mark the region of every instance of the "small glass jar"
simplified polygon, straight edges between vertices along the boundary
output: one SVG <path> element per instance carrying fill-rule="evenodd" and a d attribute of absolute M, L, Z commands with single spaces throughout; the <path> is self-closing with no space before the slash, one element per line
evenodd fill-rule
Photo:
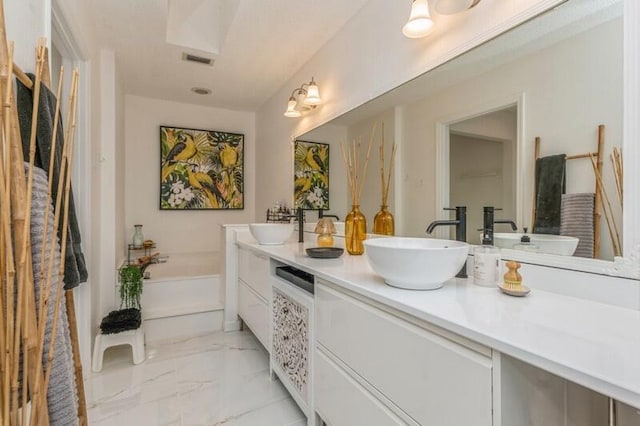
<path fill-rule="evenodd" d="M 143 225 L 134 225 L 135 231 L 134 230 L 133 241 L 133 246 L 138 247 L 142 247 L 144 242 L 144 236 L 142 232 L 142 229 Z"/>

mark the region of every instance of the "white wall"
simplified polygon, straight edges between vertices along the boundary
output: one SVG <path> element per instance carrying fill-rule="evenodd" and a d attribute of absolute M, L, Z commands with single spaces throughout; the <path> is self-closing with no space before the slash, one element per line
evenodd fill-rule
<path fill-rule="evenodd" d="M 385 0 L 371 0 L 329 42 L 259 109 L 256 116 L 257 148 L 256 155 L 262 160 L 256 164 L 257 182 L 271 182 L 256 195 L 256 211 L 264 211 L 277 199 L 288 199 L 293 191 L 288 141 L 294 136 L 302 134 L 424 72 L 557 4 L 561 0 L 485 0 L 468 13 L 438 18 L 438 24 L 430 37 L 411 41 L 400 33 L 409 13 L 409 7 L 398 7 L 398 2 Z M 284 118 L 283 113 L 291 90 L 314 75 L 325 103 L 302 119 Z"/>
<path fill-rule="evenodd" d="M 255 122 L 253 113 L 205 107 L 130 95 L 125 95 L 125 104 L 125 217 L 126 243 L 132 239 L 134 224 L 143 224 L 144 238 L 155 240 L 158 252 L 193 252 L 219 250 L 220 224 L 253 222 L 255 212 L 254 198 L 255 194 L 255 160 L 254 153 L 256 142 L 254 130 Z M 159 211 L 160 142 L 159 125 L 241 133 L 245 135 L 245 206 L 244 210 Z M 262 179 L 260 189 L 270 188 L 273 183 Z M 260 164 L 267 159 L 260 158 Z"/>
<path fill-rule="evenodd" d="M 14 62 L 26 72 L 34 72 L 35 66 L 35 48 L 37 45 L 40 37 L 45 37 L 49 42 L 51 37 L 51 0 L 12 0 L 4 2 L 5 21 L 7 40 L 15 42 L 14 58 Z"/>
<path fill-rule="evenodd" d="M 622 50 L 611 46 L 622 46 L 621 19 L 616 19 L 575 37 L 442 91 L 425 99 L 405 106 L 404 139 L 404 161 L 402 165 L 406 195 L 403 199 L 406 214 L 403 218 L 409 235 L 421 235 L 425 223 L 442 216 L 435 211 L 436 177 L 436 123 L 452 116 L 458 116 L 500 99 L 513 98 L 524 92 L 525 96 L 524 119 L 524 161 L 522 165 L 524 176 L 522 191 L 528 195 L 523 198 L 523 218 L 517 222 L 519 226 L 530 226 L 533 179 L 533 143 L 535 135 L 542 137 L 541 156 L 563 153 L 570 155 L 588 152 L 597 149 L 597 124 L 607 124 L 605 151 L 605 185 L 613 197 L 615 188 L 608 157 L 613 146 L 620 146 L 622 139 L 622 74 L 617 75 L 610 70 L 622 70 Z M 588 159 L 569 161 L 567 168 L 567 193 L 595 191 L 595 179 Z M 601 257 L 612 259 L 612 252 L 603 216 Z M 617 221 L 621 224 L 621 211 L 616 209 Z"/>

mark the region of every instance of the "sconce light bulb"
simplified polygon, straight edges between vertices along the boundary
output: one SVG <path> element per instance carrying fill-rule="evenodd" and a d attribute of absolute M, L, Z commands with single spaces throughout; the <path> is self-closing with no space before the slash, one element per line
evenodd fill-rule
<path fill-rule="evenodd" d="M 296 99 L 292 96 L 291 98 L 290 96 L 288 103 L 287 108 L 284 114 L 285 117 L 296 118 L 301 116 L 301 112 L 295 109 L 297 105 L 297 103 Z"/>
<path fill-rule="evenodd" d="M 404 35 L 409 38 L 418 38 L 426 36 L 434 25 L 429 12 L 429 8 L 427 0 L 413 0 L 410 15 L 408 22 L 404 25 L 402 30 Z"/>
<path fill-rule="evenodd" d="M 308 85 L 306 98 L 304 99 L 304 103 L 308 105 L 318 105 L 322 103 L 319 93 L 318 87 L 313 78 Z"/>

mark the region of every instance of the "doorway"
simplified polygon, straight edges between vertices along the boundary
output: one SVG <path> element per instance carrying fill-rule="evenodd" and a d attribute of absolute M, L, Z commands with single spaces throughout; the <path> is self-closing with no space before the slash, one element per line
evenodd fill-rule
<path fill-rule="evenodd" d="M 519 186 L 521 179 L 518 172 L 520 150 L 519 146 L 521 127 L 519 117 L 519 101 L 512 103 L 456 117 L 445 123 L 439 123 L 440 129 L 439 145 L 441 153 L 439 162 L 441 170 L 439 187 L 440 191 L 440 208 L 460 206 L 467 206 L 467 241 L 472 244 L 481 244 L 480 230 L 483 225 L 483 206 L 491 206 L 502 209 L 495 216 L 513 220 L 520 225 L 521 205 Z M 451 234 L 442 236 L 451 239 L 455 236 L 449 230 L 445 230 Z"/>

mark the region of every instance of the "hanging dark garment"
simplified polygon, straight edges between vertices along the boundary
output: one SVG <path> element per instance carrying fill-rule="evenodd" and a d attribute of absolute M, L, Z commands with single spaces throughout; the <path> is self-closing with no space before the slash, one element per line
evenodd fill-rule
<path fill-rule="evenodd" d="M 69 210 L 67 233 L 67 244 L 65 256 L 64 281 L 66 289 L 71 289 L 88 280 L 88 274 L 85 260 L 81 246 L 81 238 L 72 191 L 70 191 Z M 35 166 L 43 169 L 48 172 L 51 152 L 51 143 L 55 115 L 56 97 L 45 85 L 41 83 L 36 139 L 36 147 Z M 25 161 L 29 162 L 29 147 L 31 131 L 33 103 L 33 95 L 32 90 L 17 81 L 17 105 L 24 157 Z M 53 168 L 53 177 L 51 198 L 55 204 L 57 194 L 58 178 L 61 164 L 64 135 L 62 117 L 60 117 L 58 125 L 55 158 Z M 35 82 L 35 77 L 29 73 L 30 78 Z M 61 240 L 61 230 L 57 235 Z"/>

